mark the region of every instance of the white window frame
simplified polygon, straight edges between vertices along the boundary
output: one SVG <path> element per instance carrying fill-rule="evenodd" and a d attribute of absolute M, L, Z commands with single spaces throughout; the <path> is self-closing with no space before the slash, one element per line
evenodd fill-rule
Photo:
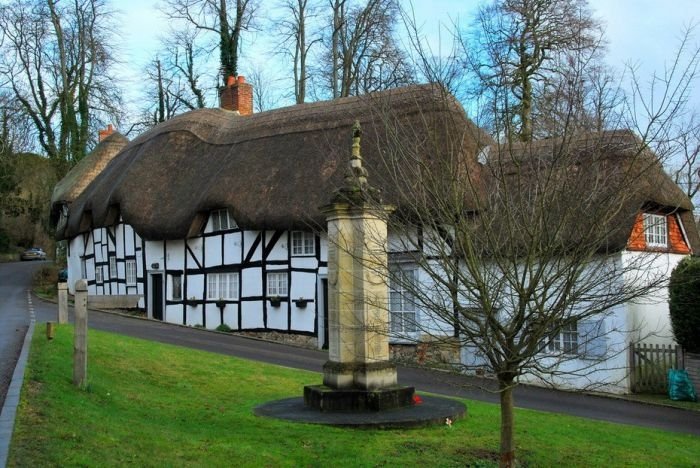
<path fill-rule="evenodd" d="M 266 293 L 267 297 L 287 297 L 289 289 L 288 278 L 288 273 L 284 271 L 267 272 L 267 284 Z"/>
<path fill-rule="evenodd" d="M 182 274 L 172 274 L 171 277 L 171 283 L 172 287 L 171 296 L 172 300 L 182 300 Z"/>
<path fill-rule="evenodd" d="M 127 286 L 135 286 L 137 283 L 137 267 L 135 259 L 127 259 L 125 262 L 125 277 Z"/>
<path fill-rule="evenodd" d="M 389 282 L 389 300 L 390 322 L 390 332 L 398 336 L 416 333 L 418 329 L 417 323 L 418 311 L 408 282 L 413 282 L 414 286 L 418 281 L 418 269 L 413 266 L 402 266 L 396 265 L 391 267 Z"/>
<path fill-rule="evenodd" d="M 314 233 L 303 231 L 292 231 L 292 256 L 309 256 L 315 255 L 315 237 Z"/>
<path fill-rule="evenodd" d="M 102 265 L 96 265 L 95 270 L 95 280 L 96 284 L 101 284 L 104 282 Z"/>
<path fill-rule="evenodd" d="M 227 272 L 225 273 L 211 273 L 207 275 L 207 299 L 212 300 L 239 300 L 239 272 Z"/>
<path fill-rule="evenodd" d="M 658 214 L 644 213 L 644 218 L 643 216 L 645 239 L 647 246 L 652 247 L 660 247 L 664 248 L 668 246 L 668 225 L 666 216 Z"/>
<path fill-rule="evenodd" d="M 223 231 L 236 228 L 237 226 L 236 224 L 230 215 L 227 209 L 220 209 L 211 211 L 210 215 L 212 230 L 214 232 L 219 231 Z"/>
<path fill-rule="evenodd" d="M 579 337 L 578 322 L 571 322 L 561 327 L 558 333 L 551 336 L 547 348 L 550 353 L 579 354 Z"/>
<path fill-rule="evenodd" d="M 110 254 L 109 259 L 109 272 L 110 278 L 111 280 L 116 279 L 117 279 L 118 275 L 118 273 L 116 257 Z"/>
<path fill-rule="evenodd" d="M 85 258 L 82 258 L 81 261 L 81 279 L 86 279 L 87 281 L 87 262 Z"/>

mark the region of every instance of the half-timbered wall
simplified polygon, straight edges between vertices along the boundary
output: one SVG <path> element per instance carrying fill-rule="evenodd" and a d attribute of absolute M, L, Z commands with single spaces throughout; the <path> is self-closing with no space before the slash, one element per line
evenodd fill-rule
<path fill-rule="evenodd" d="M 318 315 L 323 313 L 323 305 L 319 299 L 319 275 L 325 275 L 327 266 L 325 239 L 308 231 L 300 235 L 313 242 L 313 249 L 294 253 L 290 247 L 294 234 L 290 231 L 252 231 L 233 228 L 214 232 L 211 219 L 201 236 L 185 240 L 145 241 L 146 288 L 148 292 L 152 275 L 163 275 L 163 321 L 214 329 L 224 324 L 235 330 L 290 332 L 315 335 L 318 329 Z M 278 294 L 279 304 L 271 302 L 268 287 L 270 273 L 278 274 L 275 281 L 282 275 L 286 284 L 286 293 Z M 220 297 L 217 291 L 210 291 L 212 281 L 230 273 L 235 276 L 227 276 L 226 288 L 237 289 L 236 297 Z M 238 284 L 234 287 L 229 285 L 229 278 L 236 278 Z M 154 298 L 148 298 L 146 302 L 150 309 Z M 149 310 L 149 316 L 153 316 L 153 311 Z"/>
<path fill-rule="evenodd" d="M 99 228 L 77 236 L 69 241 L 68 262 L 69 291 L 74 294 L 74 287 L 76 279 L 85 278 L 88 284 L 88 294 L 93 295 L 144 295 L 145 284 L 144 280 L 143 241 L 129 225 L 120 223 L 114 226 Z M 140 301 L 139 306 L 144 307 L 146 302 Z"/>

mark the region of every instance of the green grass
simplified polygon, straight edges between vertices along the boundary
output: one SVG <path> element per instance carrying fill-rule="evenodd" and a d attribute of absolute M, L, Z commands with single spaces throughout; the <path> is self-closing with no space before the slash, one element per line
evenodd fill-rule
<path fill-rule="evenodd" d="M 469 416 L 450 427 L 443 426 L 411 430 L 354 430 L 285 422 L 253 416 L 254 406 L 275 399 L 301 395 L 304 384 L 320 383 L 320 374 L 289 369 L 95 331 L 89 334 L 89 390 L 81 391 L 71 385 L 72 328 L 65 325 L 58 327 L 55 340 L 48 342 L 39 328 L 35 334 L 8 466 L 242 466 L 492 466 L 498 446 L 498 406 L 467 400 Z M 523 466 L 691 466 L 700 460 L 700 438 L 519 409 L 516 414 L 518 455 Z"/>

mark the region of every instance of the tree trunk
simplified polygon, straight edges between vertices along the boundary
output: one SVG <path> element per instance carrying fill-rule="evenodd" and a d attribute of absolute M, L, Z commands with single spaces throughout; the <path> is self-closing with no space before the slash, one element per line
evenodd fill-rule
<path fill-rule="evenodd" d="M 500 398 L 501 420 L 500 447 L 500 457 L 499 466 L 503 468 L 506 467 L 510 468 L 515 466 L 514 424 L 513 385 L 513 381 L 503 381 L 499 380 Z"/>

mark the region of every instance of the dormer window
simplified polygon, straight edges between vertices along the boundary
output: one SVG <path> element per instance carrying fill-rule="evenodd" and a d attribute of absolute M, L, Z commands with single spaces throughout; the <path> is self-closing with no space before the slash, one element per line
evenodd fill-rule
<path fill-rule="evenodd" d="M 667 223 L 667 217 L 663 215 L 644 213 L 644 228 L 645 240 L 648 247 L 666 248 L 668 246 Z"/>
<path fill-rule="evenodd" d="M 230 216 L 228 210 L 224 209 L 214 210 L 210 213 L 210 218 L 212 222 L 212 231 L 220 231 L 237 228 L 236 224 Z"/>

